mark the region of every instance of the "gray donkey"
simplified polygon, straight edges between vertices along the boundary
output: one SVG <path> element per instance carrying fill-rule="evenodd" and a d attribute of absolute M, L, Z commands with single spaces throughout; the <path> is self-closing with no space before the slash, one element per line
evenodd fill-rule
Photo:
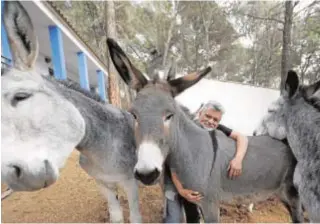
<path fill-rule="evenodd" d="M 2 71 L 1 82 L 1 125 L 2 129 L 1 136 L 1 178 L 13 191 L 33 191 L 47 187 L 56 182 L 59 176 L 59 168 L 63 167 L 67 158 L 75 147 L 80 153 L 80 165 L 87 173 L 96 179 L 103 195 L 107 198 L 111 222 L 123 222 L 123 216 L 119 202 L 116 196 L 116 183 L 122 184 L 127 194 L 130 210 L 130 222 L 141 222 L 138 198 L 138 181 L 134 178 L 133 169 L 137 160 L 135 152 L 135 141 L 133 133 L 134 119 L 129 113 L 102 103 L 77 86 L 69 82 L 59 82 L 51 78 L 42 76 L 34 70 L 34 63 L 38 54 L 38 44 L 31 20 L 24 8 L 19 2 L 4 1 L 4 21 L 12 51 L 15 64 L 13 68 Z"/>
<path fill-rule="evenodd" d="M 289 71 L 286 80 L 286 87 L 284 93 L 280 96 L 278 100 L 269 107 L 267 115 L 263 119 L 260 126 L 255 131 L 254 135 L 263 135 L 267 134 L 277 139 L 287 139 L 288 142 L 298 162 L 296 168 L 294 175 L 294 183 L 297 187 L 303 204 L 310 217 L 310 221 L 320 223 L 320 80 L 311 85 L 305 86 L 300 85 L 297 74 L 293 71 Z"/>
<path fill-rule="evenodd" d="M 127 56 L 113 39 L 108 39 L 107 42 L 112 60 L 122 79 L 132 88 L 138 91 L 137 96 L 129 110 L 135 118 L 135 131 L 138 161 L 134 169 L 135 177 L 147 185 L 156 184 L 163 169 L 163 164 L 166 159 L 170 165 L 177 173 L 185 187 L 199 192 L 205 197 L 199 204 L 203 213 L 205 222 L 219 222 L 219 201 L 231 199 L 248 199 L 250 202 L 257 199 L 264 199 L 272 194 L 278 194 L 288 209 L 294 222 L 303 222 L 303 216 L 299 196 L 293 184 L 293 173 L 296 162 L 289 148 L 283 143 L 268 136 L 249 137 L 249 145 L 247 154 L 244 160 L 243 175 L 233 181 L 227 177 L 227 166 L 235 152 L 235 142 L 218 131 L 214 132 L 212 139 L 207 131 L 195 124 L 173 98 L 197 82 L 209 72 L 212 68 L 207 68 L 200 72 L 193 73 L 176 79 L 162 80 L 156 79 L 148 81 L 138 69 L 134 67 Z"/>

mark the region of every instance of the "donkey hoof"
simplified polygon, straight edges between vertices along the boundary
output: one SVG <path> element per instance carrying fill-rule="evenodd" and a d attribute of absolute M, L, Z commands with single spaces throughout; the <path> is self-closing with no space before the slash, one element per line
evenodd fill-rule
<path fill-rule="evenodd" d="M 113 223 L 124 223 L 123 216 L 122 212 L 120 211 L 116 211 L 118 212 L 114 212 L 110 213 L 110 222 Z"/>
<path fill-rule="evenodd" d="M 120 219 L 119 217 L 117 218 L 112 217 L 111 219 L 110 217 L 110 222 L 113 223 L 124 223 L 124 221 L 122 217 Z"/>
<path fill-rule="evenodd" d="M 133 217 L 130 217 L 130 223 L 142 223 L 142 219 L 141 216 L 137 216 Z"/>

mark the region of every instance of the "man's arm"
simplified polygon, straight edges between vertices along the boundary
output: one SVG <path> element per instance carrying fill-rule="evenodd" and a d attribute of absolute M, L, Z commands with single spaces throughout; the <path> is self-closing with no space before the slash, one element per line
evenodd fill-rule
<path fill-rule="evenodd" d="M 184 188 L 177 175 L 174 171 L 171 170 L 171 174 L 172 180 L 174 184 L 177 189 L 178 193 L 187 200 L 193 203 L 195 203 L 199 201 L 203 198 L 199 193 L 199 192 L 194 191 L 187 189 Z"/>
<path fill-rule="evenodd" d="M 246 153 L 248 145 L 248 138 L 240 133 L 235 131 L 232 131 L 230 137 L 236 141 L 237 145 L 236 149 L 236 153 L 235 158 L 236 158 L 242 161 Z"/>
<path fill-rule="evenodd" d="M 180 192 L 184 189 L 179 179 L 178 178 L 177 174 L 173 171 L 171 169 L 171 177 L 174 184 L 176 188 L 180 195 Z"/>
<path fill-rule="evenodd" d="M 221 124 L 218 126 L 218 130 L 222 131 L 224 134 L 231 138 L 235 140 L 237 145 L 235 158 L 236 158 L 241 161 L 242 161 L 246 153 L 248 144 L 248 138 L 240 133 L 229 128 Z"/>
<path fill-rule="evenodd" d="M 232 131 L 230 135 L 230 137 L 236 141 L 236 153 L 234 158 L 230 162 L 229 169 L 228 167 L 229 172 L 229 176 L 230 178 L 235 177 L 241 175 L 242 171 L 242 162 L 247 151 L 248 143 L 248 138 L 240 133 L 235 131 Z"/>

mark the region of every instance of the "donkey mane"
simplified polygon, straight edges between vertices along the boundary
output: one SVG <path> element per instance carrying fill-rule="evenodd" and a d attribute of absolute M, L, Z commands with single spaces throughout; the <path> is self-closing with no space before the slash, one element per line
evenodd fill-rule
<path fill-rule="evenodd" d="M 58 80 L 51 78 L 53 77 L 46 76 L 42 76 L 44 77 L 51 82 L 55 82 L 59 84 L 61 84 L 65 87 L 73 90 L 80 93 L 89 98 L 99 103 L 104 104 L 106 104 L 105 103 L 98 94 L 92 92 L 81 87 L 80 84 L 74 81 L 69 79 L 65 80 Z"/>
<path fill-rule="evenodd" d="M 159 89 L 163 91 L 167 92 L 171 95 L 173 96 L 173 92 L 172 92 L 170 87 L 166 81 L 159 78 L 155 78 L 155 79 L 150 80 L 144 88 L 152 88 Z"/>
<path fill-rule="evenodd" d="M 310 102 L 320 113 L 320 99 L 313 98 L 315 99 L 311 99 Z"/>
<path fill-rule="evenodd" d="M 307 93 L 305 89 L 306 85 L 302 85 L 299 87 L 299 91 L 301 95 L 307 103 L 308 103 L 319 111 L 320 111 L 320 94 L 319 96 L 320 92 L 317 96 L 316 92 L 312 98 L 308 98 Z M 318 85 L 319 87 L 320 83 L 318 80 Z"/>
<path fill-rule="evenodd" d="M 188 116 L 192 121 L 194 116 L 188 108 L 179 103 L 177 103 L 178 105 L 187 116 Z"/>

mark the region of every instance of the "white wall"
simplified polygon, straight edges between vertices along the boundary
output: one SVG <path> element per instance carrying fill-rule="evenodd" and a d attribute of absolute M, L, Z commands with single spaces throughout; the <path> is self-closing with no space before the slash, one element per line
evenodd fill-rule
<path fill-rule="evenodd" d="M 215 100 L 221 103 L 224 107 L 226 111 L 222 119 L 221 123 L 246 135 L 252 135 L 253 131 L 267 111 L 268 106 L 279 97 L 279 91 L 271 89 L 262 88 L 246 85 L 204 79 L 177 97 L 176 96 L 177 101 L 188 107 L 193 112 L 197 110 L 202 102 L 205 102 L 209 100 Z"/>

